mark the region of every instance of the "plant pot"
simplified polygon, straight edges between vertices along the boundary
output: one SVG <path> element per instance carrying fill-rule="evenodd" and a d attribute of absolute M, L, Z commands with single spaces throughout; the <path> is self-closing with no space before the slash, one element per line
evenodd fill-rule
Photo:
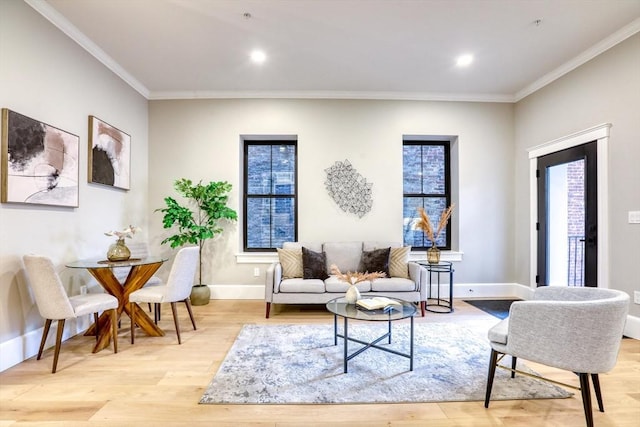
<path fill-rule="evenodd" d="M 190 296 L 191 304 L 195 306 L 207 305 L 209 303 L 211 294 L 210 288 L 205 284 L 199 284 L 193 286 Z"/>

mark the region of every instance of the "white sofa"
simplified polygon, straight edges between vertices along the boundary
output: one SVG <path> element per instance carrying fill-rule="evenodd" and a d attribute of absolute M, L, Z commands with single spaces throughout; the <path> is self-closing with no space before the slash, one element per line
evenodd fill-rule
<path fill-rule="evenodd" d="M 283 251 L 279 250 L 279 261 L 270 265 L 266 273 L 265 299 L 266 305 L 266 319 L 270 314 L 271 304 L 322 304 L 344 295 L 350 285 L 330 273 L 331 265 L 336 265 L 342 273 L 359 271 L 363 271 L 363 255 L 366 251 L 365 260 L 369 260 L 370 251 L 389 248 L 393 248 L 390 272 L 398 274 L 387 277 L 356 283 L 359 292 L 398 298 L 407 301 L 419 303 L 422 315 L 424 318 L 427 296 L 427 270 L 417 263 L 408 261 L 409 248 L 402 248 L 402 244 L 393 242 L 356 241 L 354 242 L 284 242 Z M 324 253 L 327 278 L 303 278 L 303 274 L 294 274 L 292 278 L 283 274 L 282 260 L 289 265 L 292 261 L 282 257 L 290 255 L 295 258 L 293 262 L 301 262 L 293 254 L 302 251 L 302 248 L 319 253 Z"/>

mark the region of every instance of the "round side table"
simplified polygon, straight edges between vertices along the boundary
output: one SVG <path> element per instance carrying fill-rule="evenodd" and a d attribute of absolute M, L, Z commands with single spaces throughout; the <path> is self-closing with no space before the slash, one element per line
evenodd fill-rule
<path fill-rule="evenodd" d="M 439 263 L 433 264 L 426 262 L 419 262 L 419 264 L 425 267 L 429 273 L 428 292 L 426 306 L 426 310 L 435 313 L 450 313 L 454 311 L 453 304 L 453 275 L 454 271 L 452 262 L 446 261 L 440 261 Z M 441 296 L 441 274 L 448 274 L 448 283 L 444 284 L 449 288 L 448 298 L 445 293 Z M 432 290 L 435 285 L 435 292 Z"/>

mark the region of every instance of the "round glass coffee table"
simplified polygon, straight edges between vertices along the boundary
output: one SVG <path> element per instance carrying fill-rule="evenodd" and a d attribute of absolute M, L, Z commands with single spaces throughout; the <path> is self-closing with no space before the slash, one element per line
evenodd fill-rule
<path fill-rule="evenodd" d="M 364 310 L 356 307 L 356 305 L 347 303 L 344 297 L 331 300 L 326 304 L 326 309 L 334 315 L 334 345 L 337 345 L 339 337 L 343 339 L 344 347 L 344 373 L 348 373 L 348 361 L 357 356 L 369 348 L 373 348 L 410 359 L 410 371 L 413 371 L 414 339 L 414 322 L 413 317 L 417 312 L 416 307 L 412 303 L 395 298 L 390 298 L 400 303 L 400 305 L 390 311 L 384 312 L 381 310 Z M 388 328 L 386 333 L 370 342 L 368 342 L 349 336 L 349 332 L 348 323 L 349 319 L 367 321 L 377 321 L 388 322 Z M 376 345 L 387 337 L 389 345 L 391 344 L 392 334 L 392 321 L 410 318 L 410 350 L 408 354 L 389 348 Z M 348 341 L 356 342 L 365 346 L 350 354 L 348 354 Z M 343 334 L 338 333 L 338 317 L 343 318 Z M 363 294 L 362 298 L 372 297 L 372 295 Z"/>

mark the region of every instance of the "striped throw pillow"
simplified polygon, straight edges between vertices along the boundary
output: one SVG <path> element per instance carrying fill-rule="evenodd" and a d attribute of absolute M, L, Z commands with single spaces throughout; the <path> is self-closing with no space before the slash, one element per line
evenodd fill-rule
<path fill-rule="evenodd" d="M 408 268 L 408 263 L 411 246 L 404 246 L 406 247 L 391 248 L 389 258 L 389 272 L 390 277 L 396 277 L 409 279 Z"/>
<path fill-rule="evenodd" d="M 283 274 L 283 279 L 296 278 L 303 278 L 303 271 L 302 252 L 300 249 L 294 250 L 281 249 L 277 249 L 280 265 L 281 263 Z"/>

